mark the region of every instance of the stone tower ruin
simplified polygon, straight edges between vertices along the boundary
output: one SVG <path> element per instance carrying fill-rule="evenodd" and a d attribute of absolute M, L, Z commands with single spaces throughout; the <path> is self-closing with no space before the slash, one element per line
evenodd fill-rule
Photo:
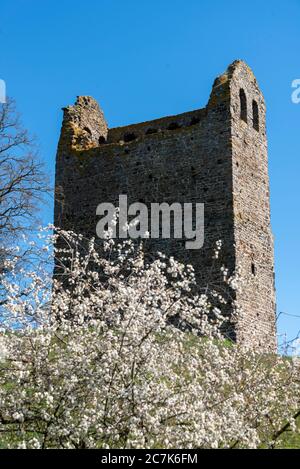
<path fill-rule="evenodd" d="M 267 145 L 265 120 L 266 110 L 264 99 L 253 73 L 243 61 L 235 61 L 225 72 L 215 80 L 206 108 L 127 126 L 109 129 L 101 110 L 94 98 L 81 96 L 77 98 L 75 105 L 65 108 L 56 161 L 55 225 L 65 229 L 70 229 L 89 237 L 94 237 L 97 222 L 96 207 L 102 202 L 113 202 L 117 207 L 119 194 L 127 194 L 129 203 L 142 202 L 147 205 L 153 202 L 204 203 L 205 218 L 204 227 L 204 246 L 198 250 L 186 250 L 184 241 L 176 239 L 149 239 L 148 250 L 154 253 L 159 250 L 194 267 L 199 288 L 207 289 L 208 284 L 220 292 L 225 288 L 219 264 L 212 260 L 216 242 L 222 240 L 222 261 L 231 276 L 238 271 L 241 282 L 241 290 L 229 293 L 226 307 L 229 318 L 236 304 L 238 309 L 230 335 L 236 341 L 262 350 L 274 352 L 276 347 L 275 304 L 273 241 L 270 224 L 270 214 Z"/>

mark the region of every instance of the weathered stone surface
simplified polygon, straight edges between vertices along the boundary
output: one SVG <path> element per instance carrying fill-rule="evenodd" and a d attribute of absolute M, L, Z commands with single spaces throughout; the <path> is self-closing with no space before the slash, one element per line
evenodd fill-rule
<path fill-rule="evenodd" d="M 79 97 L 75 106 L 66 108 L 59 142 L 56 165 L 56 187 L 55 224 L 66 229 L 71 229 L 89 236 L 95 236 L 97 205 L 102 202 L 111 202 L 118 206 L 118 194 L 128 194 L 128 204 L 138 201 L 148 204 L 152 202 L 205 203 L 205 241 L 201 250 L 186 250 L 184 240 L 149 240 L 146 247 L 150 252 L 163 251 L 186 263 L 192 264 L 195 268 L 199 289 L 205 289 L 209 286 L 228 294 L 227 313 L 231 316 L 234 301 L 238 306 L 239 313 L 236 321 L 228 333 L 237 341 L 266 350 L 274 351 L 276 347 L 275 328 L 275 298 L 274 287 L 273 242 L 270 226 L 270 215 L 264 99 L 252 72 L 243 61 L 235 61 L 214 83 L 207 108 L 178 115 L 108 130 L 102 111 L 91 97 Z M 220 262 L 229 269 L 229 274 L 240 271 L 244 284 L 242 292 L 234 293 L 227 288 L 220 273 Z M 215 244 L 220 238 L 223 242 L 222 259 L 215 263 L 212 258 Z"/>

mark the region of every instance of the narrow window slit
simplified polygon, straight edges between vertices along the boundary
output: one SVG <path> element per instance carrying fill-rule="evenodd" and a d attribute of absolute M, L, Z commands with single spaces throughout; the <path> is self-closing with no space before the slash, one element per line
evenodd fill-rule
<path fill-rule="evenodd" d="M 247 123 L 247 100 L 246 95 L 244 89 L 241 88 L 240 91 L 239 96 L 240 94 L 240 117 L 243 121 Z"/>
<path fill-rule="evenodd" d="M 258 105 L 256 101 L 254 99 L 252 103 L 253 119 L 253 128 L 258 131 L 259 131 L 259 114 Z"/>

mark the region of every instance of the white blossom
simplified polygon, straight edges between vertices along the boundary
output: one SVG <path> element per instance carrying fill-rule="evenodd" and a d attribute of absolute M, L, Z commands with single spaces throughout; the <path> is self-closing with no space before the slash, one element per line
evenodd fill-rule
<path fill-rule="evenodd" d="M 85 241 L 83 237 L 70 232 L 57 231 L 49 237 L 47 230 L 42 230 L 36 248 L 41 258 L 35 257 L 33 270 L 12 268 L 8 273 L 1 274 L 1 286 L 5 300 L 1 307 L 0 356 L 0 430 L 2 446 L 21 448 L 190 448 L 270 447 L 277 444 L 280 431 L 288 422 L 290 430 L 295 430 L 295 416 L 299 410 L 299 367 L 283 357 L 259 354 L 256 350 L 243 349 L 238 345 L 225 341 L 221 333 L 223 320 L 222 308 L 227 302 L 217 291 L 197 293 L 193 269 L 163 255 L 152 261 L 146 259 L 142 247 L 127 241 L 122 245 L 109 238 L 100 250 L 93 240 Z M 227 279 L 229 285 L 241 283 L 237 275 L 235 279 Z M 219 265 L 223 276 L 227 277 L 226 266 Z M 216 253 L 220 252 L 223 243 L 217 242 Z M 54 260 L 56 267 L 53 281 L 52 270 Z M 39 244 L 45 239 L 44 247 Z"/>

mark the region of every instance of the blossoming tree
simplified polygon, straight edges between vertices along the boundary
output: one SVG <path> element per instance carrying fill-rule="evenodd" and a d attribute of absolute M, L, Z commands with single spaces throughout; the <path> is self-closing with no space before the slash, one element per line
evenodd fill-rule
<path fill-rule="evenodd" d="M 77 234 L 59 231 L 53 236 L 47 236 L 44 246 L 39 248 L 40 260 L 34 260 L 32 269 L 18 269 L 11 259 L 9 269 L 2 274 L 1 281 L 6 300 L 1 307 L 0 370 L 0 446 L 12 448 L 165 448 L 275 447 L 285 430 L 294 428 L 300 406 L 297 367 L 293 361 L 275 356 L 258 354 L 255 350 L 245 350 L 221 336 L 222 311 L 213 306 L 208 296 L 196 292 L 193 270 L 161 255 L 156 260 L 146 262 L 142 245 L 136 247 L 130 241 L 120 245 L 108 239 L 101 253 L 92 240 L 87 243 Z M 53 260 L 56 266 L 54 280 L 50 267 Z"/>

